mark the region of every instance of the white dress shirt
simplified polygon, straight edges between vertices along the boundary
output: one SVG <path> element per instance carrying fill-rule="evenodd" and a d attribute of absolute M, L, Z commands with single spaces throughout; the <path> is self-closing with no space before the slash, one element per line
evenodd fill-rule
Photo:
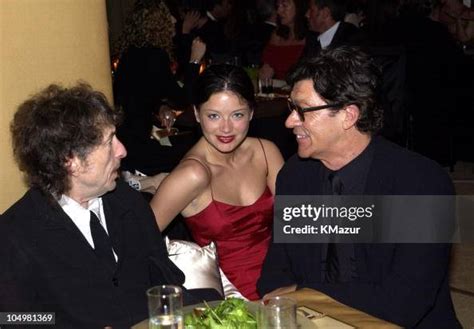
<path fill-rule="evenodd" d="M 76 226 L 91 246 L 93 248 L 95 247 L 90 228 L 90 211 L 94 212 L 103 228 L 109 235 L 106 223 L 102 200 L 101 198 L 96 198 L 89 201 L 87 209 L 83 207 L 77 202 L 71 198 L 63 194 L 58 202 L 61 207 L 71 219 Z M 117 262 L 118 257 L 113 249 L 114 257 Z"/>
<path fill-rule="evenodd" d="M 340 24 L 340 22 L 338 22 L 335 24 L 329 29 L 322 33 L 318 36 L 318 39 L 321 45 L 321 48 L 324 49 L 330 45 L 338 28 Z"/>

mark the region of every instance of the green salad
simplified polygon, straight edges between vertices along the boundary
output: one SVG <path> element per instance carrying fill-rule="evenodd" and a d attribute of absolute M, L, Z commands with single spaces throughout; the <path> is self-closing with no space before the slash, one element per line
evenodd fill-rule
<path fill-rule="evenodd" d="M 245 301 L 237 298 L 229 298 L 215 307 L 211 307 L 205 302 L 206 306 L 200 314 L 193 312 L 185 316 L 184 320 L 185 328 L 190 329 L 256 329 L 257 327 L 255 316 L 249 311 Z"/>

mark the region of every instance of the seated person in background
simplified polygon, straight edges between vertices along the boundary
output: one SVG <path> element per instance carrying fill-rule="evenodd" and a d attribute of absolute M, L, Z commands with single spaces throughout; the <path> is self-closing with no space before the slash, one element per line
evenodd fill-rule
<path fill-rule="evenodd" d="M 177 44 L 179 59 L 187 58 L 191 48 L 191 42 L 195 37 L 199 37 L 207 46 L 207 59 L 213 63 L 223 63 L 232 59 L 232 41 L 229 37 L 228 33 L 228 22 L 232 12 L 235 0 L 208 0 L 204 1 L 198 1 L 189 3 L 190 6 L 184 9 L 182 20 L 182 29 L 175 39 Z"/>
<path fill-rule="evenodd" d="M 455 39 L 464 44 L 472 44 L 474 41 L 474 10 L 472 6 L 468 7 L 464 5 L 463 1 L 459 0 L 439 0 L 431 13 L 431 18 L 442 23 L 448 27 L 449 31 Z"/>
<path fill-rule="evenodd" d="M 382 109 L 378 101 L 378 71 L 368 55 L 353 47 L 342 46 L 331 50 L 323 50 L 318 57 L 300 62 L 290 75 L 292 111 L 287 118 L 286 126 L 294 131 L 298 142 L 298 154 L 288 160 L 278 175 L 276 186 L 276 195 L 452 195 L 454 191 L 451 180 L 444 170 L 433 161 L 395 145 L 375 135 L 382 122 Z M 448 283 L 450 245 L 438 243 L 393 243 L 365 244 L 343 243 L 325 244 L 319 243 L 297 244 L 271 243 L 258 284 L 259 292 L 268 296 L 280 294 L 304 287 L 316 289 L 347 305 L 407 328 L 460 328 L 452 304 Z M 339 179 L 338 192 L 334 187 L 334 176 Z"/>
<path fill-rule="evenodd" d="M 21 170 L 25 172 L 30 190 L 0 218 L 0 305 L 1 311 L 55 312 L 56 328 L 127 328 L 147 318 L 146 290 L 152 286 L 164 284 L 183 284 L 185 275 L 168 259 L 167 252 L 150 207 L 140 195 L 123 182 L 116 182 L 118 169 L 122 158 L 126 157 L 126 150 L 114 133 L 118 115 L 108 104 L 104 95 L 91 89 L 88 85 L 81 84 L 68 89 L 52 85 L 23 103 L 15 115 L 11 127 L 14 153 Z M 186 292 L 184 299 L 194 303 L 198 301 Z"/>
<path fill-rule="evenodd" d="M 154 115 L 165 102 L 173 107 L 184 110 L 190 103 L 190 92 L 193 83 L 199 73 L 199 64 L 206 51 L 206 45 L 198 38 L 194 39 L 188 59 L 184 77 L 184 88 L 180 87 L 173 72 L 174 58 L 173 39 L 176 21 L 163 1 L 153 1 L 137 0 L 122 33 L 114 47 L 114 57 L 119 59 L 118 67 L 114 79 L 114 90 L 115 104 L 124 110 L 124 122 L 119 128 L 118 134 L 129 151 L 129 155 L 124 164 L 127 170 L 137 169 L 145 171 L 145 155 L 157 162 L 155 172 L 145 172 L 150 174 L 165 170 L 171 170 L 176 163 L 170 165 L 166 162 L 173 162 L 171 158 L 176 155 L 171 153 L 169 148 L 160 146 L 157 142 L 150 140 L 150 136 Z M 183 153 L 175 152 L 181 158 L 188 148 Z"/>
<path fill-rule="evenodd" d="M 298 61 L 302 54 L 305 43 L 305 39 L 307 31 L 307 23 L 305 18 L 305 14 L 307 9 L 307 0 L 279 0 L 276 2 L 277 16 L 277 28 L 273 32 L 268 43 L 263 51 L 262 58 L 263 65 L 260 70 L 259 75 L 261 79 L 275 78 L 276 79 L 285 79 L 288 69 Z"/>
<path fill-rule="evenodd" d="M 257 0 L 255 9 L 256 21 L 251 26 L 252 33 L 250 38 L 252 45 L 249 50 L 248 61 L 250 65 L 258 65 L 261 61 L 263 50 L 269 41 L 273 33 L 277 26 L 277 15 L 274 0 Z"/>
<path fill-rule="evenodd" d="M 303 56 L 307 58 L 314 57 L 323 49 L 329 47 L 334 48 L 343 45 L 361 45 L 364 38 L 362 33 L 360 33 L 359 29 L 352 24 L 344 21 L 345 16 L 347 12 L 347 0 L 309 0 L 309 8 L 306 16 L 309 24 L 310 33 L 308 35 L 303 52 Z"/>
<path fill-rule="evenodd" d="M 159 227 L 162 231 L 177 215 L 181 213 L 195 241 L 201 246 L 208 245 L 212 240 L 216 243 L 220 266 L 227 277 L 245 297 L 254 300 L 259 298 L 256 289 L 256 284 L 271 236 L 275 178 L 283 163 L 282 157 L 276 146 L 269 141 L 246 137 L 255 106 L 254 91 L 251 80 L 242 68 L 229 65 L 213 65 L 206 69 L 197 80 L 194 92 L 195 119 L 200 123 L 203 136 L 198 142 L 185 156 L 181 162 L 162 182 L 151 203 Z"/>

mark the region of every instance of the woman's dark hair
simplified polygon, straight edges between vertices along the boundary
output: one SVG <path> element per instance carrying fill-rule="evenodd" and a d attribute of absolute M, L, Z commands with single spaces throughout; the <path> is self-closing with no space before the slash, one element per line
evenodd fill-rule
<path fill-rule="evenodd" d="M 342 46 L 337 48 L 322 50 L 318 56 L 300 61 L 288 75 L 288 83 L 292 86 L 299 81 L 304 80 L 312 80 L 314 89 L 327 103 L 341 103 L 345 105 L 353 104 L 358 106 L 360 115 L 356 125 L 359 131 L 364 132 L 374 133 L 380 129 L 382 125 L 383 113 L 381 106 L 380 95 L 379 91 L 381 74 L 377 66 L 369 56 L 358 47 Z"/>
<path fill-rule="evenodd" d="M 294 31 L 295 37 L 297 40 L 301 40 L 305 38 L 307 34 L 308 29 L 307 20 L 305 16 L 308 8 L 308 0 L 287 0 L 292 1 L 295 5 Z M 277 27 L 275 33 L 284 39 L 288 39 L 290 30 L 287 26 L 281 24 L 279 17 L 277 19 Z"/>
<path fill-rule="evenodd" d="M 56 85 L 49 86 L 21 104 L 15 114 L 10 127 L 12 137 L 13 151 L 20 168 L 26 175 L 27 182 L 30 187 L 37 187 L 46 194 L 50 194 L 56 198 L 69 191 L 70 187 L 69 173 L 65 163 L 75 155 L 84 161 L 93 148 L 102 143 L 104 127 L 115 126 L 119 120 L 119 114 L 113 110 L 102 93 L 93 90 L 88 84 L 80 83 L 69 89 Z"/>
<path fill-rule="evenodd" d="M 209 100 L 209 99 L 213 94 L 224 91 L 230 91 L 236 94 L 240 98 L 246 102 L 251 110 L 255 110 L 256 103 L 254 93 L 254 87 L 251 80 L 243 68 L 236 66 L 225 64 L 221 64 L 217 65 L 211 65 L 199 76 L 193 89 L 193 104 L 198 110 L 201 105 Z"/>

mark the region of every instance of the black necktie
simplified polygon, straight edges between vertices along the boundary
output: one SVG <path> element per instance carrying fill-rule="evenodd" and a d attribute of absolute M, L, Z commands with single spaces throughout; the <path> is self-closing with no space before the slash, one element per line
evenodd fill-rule
<path fill-rule="evenodd" d="M 352 244 L 329 243 L 327 247 L 326 266 L 326 281 L 330 283 L 343 282 L 351 281 L 352 273 L 354 249 Z M 328 177 L 332 190 L 333 195 L 341 195 L 343 188 L 343 184 L 341 178 L 337 173 L 331 172 Z"/>
<path fill-rule="evenodd" d="M 90 211 L 90 227 L 92 238 L 94 242 L 94 250 L 99 259 L 107 266 L 112 270 L 115 268 L 116 263 L 111 244 L 110 239 L 104 228 L 97 217 L 94 212 Z"/>

